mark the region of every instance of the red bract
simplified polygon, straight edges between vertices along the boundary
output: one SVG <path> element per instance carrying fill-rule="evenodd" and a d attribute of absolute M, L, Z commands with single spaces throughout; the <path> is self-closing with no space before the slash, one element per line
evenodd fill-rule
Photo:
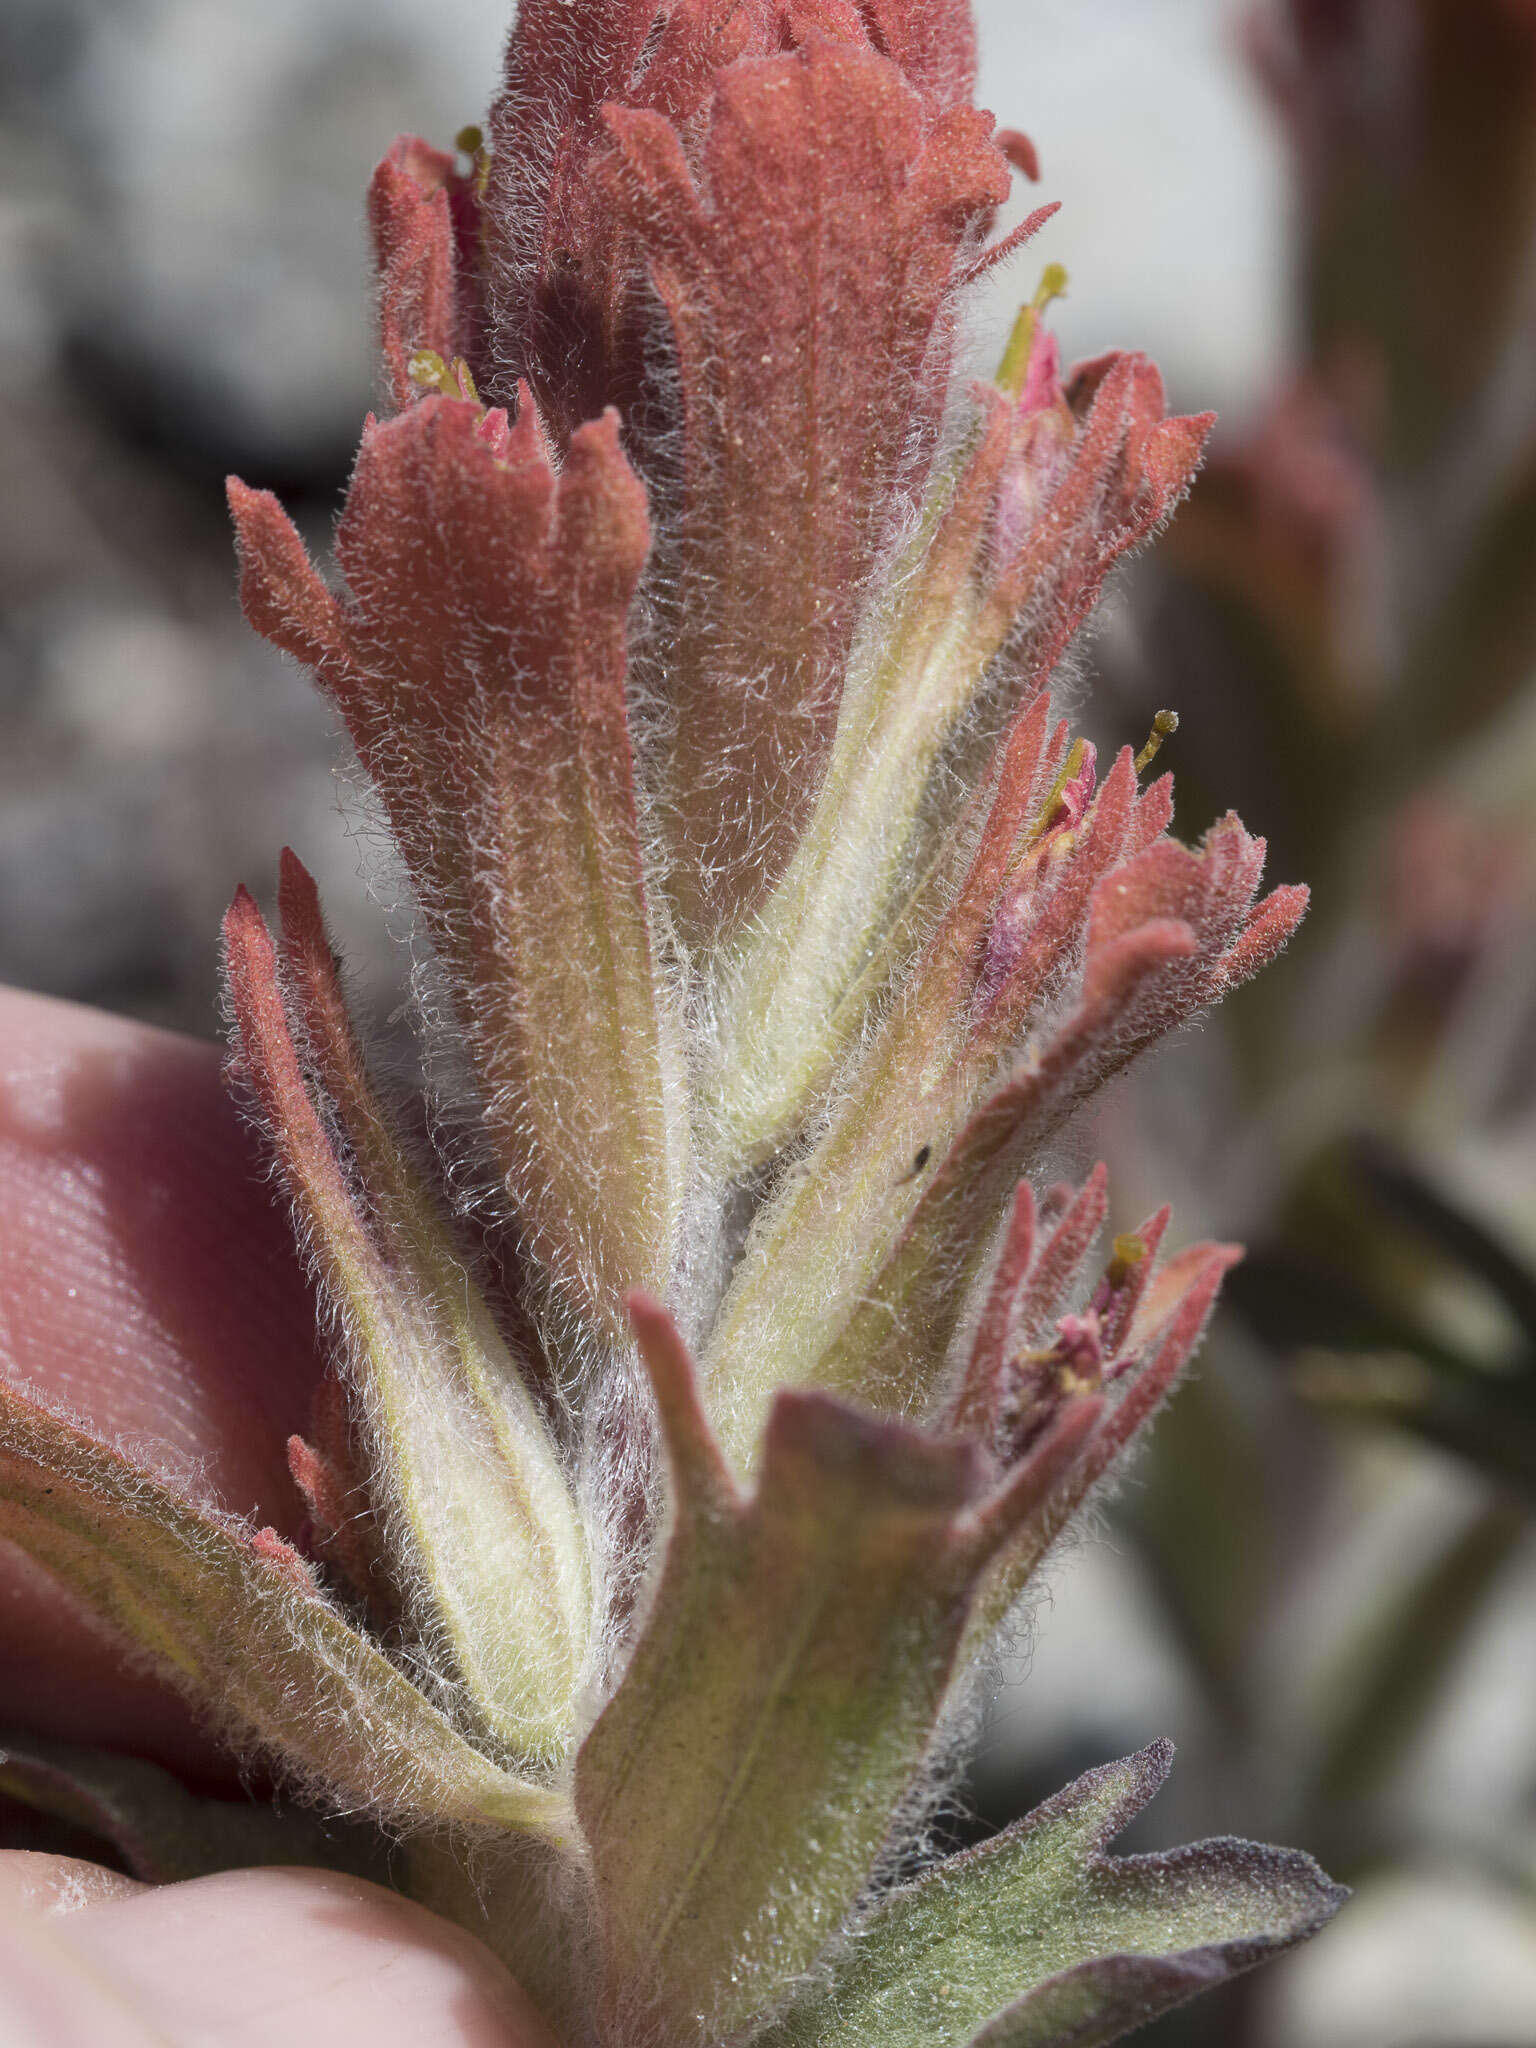
<path fill-rule="evenodd" d="M 412 358 L 462 356 L 485 391 L 512 404 L 516 379 L 527 378 L 558 444 L 605 405 L 618 404 L 650 490 L 661 545 L 650 582 L 666 670 L 645 676 L 668 734 L 660 794 L 675 847 L 673 887 L 684 928 L 707 934 L 742 917 L 789 857 L 832 738 L 851 632 L 876 559 L 910 510 L 926 476 L 945 396 L 956 304 L 1011 175 L 988 118 L 966 105 L 973 65 L 967 12 L 959 7 L 807 5 L 569 6 L 526 6 L 511 43 L 482 199 L 419 142 L 399 143 L 374 185 L 385 344 L 397 404 L 408 401 Z M 451 216 L 472 206 L 483 225 L 477 242 L 455 237 Z M 536 94 L 542 113 L 531 147 L 523 115 Z M 492 307 L 491 341 L 476 339 L 480 305 Z"/>
<path fill-rule="evenodd" d="M 529 376 L 550 413 L 564 428 L 634 394 L 643 376 L 645 320 L 634 254 L 598 170 L 607 152 L 606 109 L 644 109 L 676 126 L 697 163 L 716 81 L 738 60 L 834 42 L 879 53 L 933 115 L 968 100 L 975 68 L 969 9 L 950 0 L 932 6 L 894 0 L 859 7 L 850 0 L 685 0 L 664 9 L 649 0 L 534 0 L 520 9 L 508 50 L 503 91 L 492 112 L 486 206 L 492 233 L 484 260 L 495 317 L 495 376 Z M 771 181 L 753 181 L 752 197 L 772 203 Z"/>
<path fill-rule="evenodd" d="M 1065 387 L 1058 380 L 1054 339 L 1043 332 L 1030 356 L 1024 388 L 1012 408 L 994 403 L 988 438 L 1003 444 L 983 626 L 989 642 L 999 643 L 1022 624 L 1036 636 L 1028 651 L 1037 672 L 1047 675 L 1091 609 L 1114 562 L 1153 532 L 1189 489 L 1214 416 L 1166 417 L 1161 375 L 1143 356 L 1113 353 L 1078 367 Z M 997 459 L 984 445 L 980 464 Z"/>
<path fill-rule="evenodd" d="M 526 395 L 515 425 L 468 402 L 431 398 L 366 434 L 337 542 L 351 597 L 337 601 L 317 578 L 276 500 L 232 484 L 248 616 L 284 648 L 310 663 L 342 713 L 410 870 L 444 972 L 445 994 L 481 1079 L 481 1124 L 522 1228 L 560 1286 L 610 1316 L 629 1287 L 663 1278 L 671 1219 L 670 1105 L 624 693 L 625 619 L 649 543 L 643 494 L 620 450 L 612 416 L 578 430 L 557 474 Z"/>
<path fill-rule="evenodd" d="M 1100 1166 L 1081 1190 L 1053 1190 L 1054 1226 L 1046 1230 L 1027 1182 L 1017 1190 L 958 1388 L 951 1397 L 945 1421 L 984 1443 L 1003 1466 L 1034 1458 L 1058 1434 L 1066 1417 L 1091 1408 L 1093 1420 L 1061 1464 L 1046 1511 L 1036 1514 L 995 1568 L 988 1602 L 992 1613 L 1004 1613 L 1049 1546 L 1168 1392 L 1203 1332 L 1223 1275 L 1242 1254 L 1237 1246 L 1195 1245 L 1158 1270 L 1155 1259 L 1169 1220 L 1166 1208 L 1114 1242 L 1112 1257 L 1081 1315 L 1065 1311 L 1107 1212 L 1107 1177 Z"/>
<path fill-rule="evenodd" d="M 798 1180 L 762 1214 L 717 1321 L 708 1365 L 723 1386 L 767 1396 L 775 1369 L 844 1389 L 870 1386 L 933 1399 L 999 1215 L 1029 1163 L 1085 1099 L 1147 1046 L 1262 968 L 1282 947 L 1305 911 L 1306 891 L 1283 887 L 1254 904 L 1263 848 L 1228 817 L 1195 854 L 1162 836 L 1169 812 L 1166 781 L 1137 796 L 1129 754 L 1122 755 L 1079 829 L 1065 825 L 1060 792 L 1072 779 L 1058 763 L 1064 735 L 1045 748 L 1043 703 L 1026 723 L 963 888 L 914 965 L 887 1017 L 843 1080 L 843 1100 Z"/>
<path fill-rule="evenodd" d="M 614 182 L 666 314 L 681 401 L 680 506 L 665 534 L 661 627 L 666 636 L 668 715 L 675 724 L 665 792 L 677 847 L 678 891 L 689 928 L 711 930 L 740 916 L 783 867 L 811 803 L 835 728 L 851 632 L 872 568 L 932 448 L 948 356 L 948 311 L 957 264 L 1009 190 L 1009 168 L 989 142 L 990 120 L 964 107 L 931 120 L 894 65 L 871 51 L 820 41 L 792 55 L 733 67 L 716 88 L 696 186 L 678 130 L 656 115 L 614 108 L 607 118 L 621 155 Z"/>
<path fill-rule="evenodd" d="M 415 137 L 401 137 L 375 171 L 369 192 L 369 217 L 379 273 L 381 349 L 389 390 L 395 409 L 403 409 L 422 393 L 424 386 L 412 369 L 423 352 L 435 353 L 443 361 L 478 359 L 481 352 L 481 310 L 476 255 L 480 231 L 480 207 L 475 178 L 458 173 L 456 159 Z"/>

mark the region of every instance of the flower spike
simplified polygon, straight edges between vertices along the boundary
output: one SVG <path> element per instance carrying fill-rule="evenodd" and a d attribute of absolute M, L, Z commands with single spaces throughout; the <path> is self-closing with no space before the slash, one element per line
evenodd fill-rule
<path fill-rule="evenodd" d="M 306 1430 L 289 1438 L 294 1543 L 180 1491 L 18 1391 L 0 1386 L 0 1532 L 347 1830 L 292 1838 L 375 1874 L 489 1942 L 568 2048 L 1085 2048 L 1313 1931 L 1339 1898 L 1305 1857 L 1221 1842 L 1149 1860 L 1105 1853 L 1168 1768 L 1163 1747 L 1092 1773 L 993 1843 L 934 1867 L 930 1831 L 991 1651 L 1074 1517 L 1116 1476 L 1199 1344 L 1235 1246 L 1166 1247 L 1166 1208 L 1095 1253 L 1111 1209 L 1108 1171 L 1057 1181 L 1065 1127 L 1128 1062 L 1275 958 L 1305 910 L 1304 889 L 1260 890 L 1265 846 L 1228 813 L 1192 848 L 1174 840 L 1171 778 L 1147 779 L 1172 714 L 1098 749 L 1059 714 L 1059 671 L 1117 564 L 1158 530 L 1191 484 L 1211 421 L 1168 415 L 1157 370 L 1126 350 L 1065 369 L 1049 316 L 1066 274 L 1049 265 L 991 383 L 957 377 L 967 296 L 1053 209 L 997 230 L 1015 176 L 1039 177 L 1033 144 L 972 105 L 976 50 L 967 0 L 521 0 L 490 118 L 448 151 L 402 137 L 370 190 L 386 417 L 367 419 L 326 576 L 273 496 L 231 479 L 242 605 L 253 628 L 308 668 L 344 723 L 408 891 L 420 1072 L 396 1110 L 355 1025 L 312 878 L 284 853 L 275 933 L 243 890 L 225 924 L 232 1083 L 263 1131 L 319 1296 L 329 1357 Z M 273 1853 L 274 1829 L 218 1826 L 145 1774 L 38 1751 L 13 1758 L 4 1782 L 103 1826 L 153 1876 L 190 1815 L 199 1867 Z"/>

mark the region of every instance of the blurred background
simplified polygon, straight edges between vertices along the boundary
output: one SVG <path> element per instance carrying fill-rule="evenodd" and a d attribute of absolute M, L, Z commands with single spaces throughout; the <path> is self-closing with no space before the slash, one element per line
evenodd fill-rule
<path fill-rule="evenodd" d="M 1181 1761 L 1134 1845 L 1229 1831 L 1304 1844 L 1357 1889 L 1354 1904 L 1313 1946 L 1138 2038 L 1190 2048 L 1536 2048 L 1536 714 L 1536 4 L 1505 0 L 982 0 L 983 102 L 1034 136 L 1059 215 L 980 310 L 978 369 L 1047 259 L 1072 273 L 1056 318 L 1070 357 L 1130 343 L 1161 361 L 1177 407 L 1222 410 L 1211 462 L 1168 537 L 1120 585 L 1070 687 L 1102 742 L 1140 741 L 1156 708 L 1175 705 L 1181 831 L 1195 836 L 1229 803 L 1271 840 L 1273 877 L 1313 883 L 1314 916 L 1281 965 L 1122 1088 L 1082 1148 L 1110 1158 L 1126 1227 L 1167 1196 L 1179 1238 L 1241 1236 L 1251 1248 L 1197 1369 L 1102 1524 L 1059 1567 L 992 1707 L 955 1833 L 997 1826 L 1090 1764 L 1171 1733 Z M 221 492 L 226 470 L 278 491 L 322 550 L 374 380 L 362 195 L 370 167 L 399 129 L 444 140 L 484 110 L 506 24 L 506 0 L 0 0 L 0 705 L 0 978 L 206 1035 L 217 1030 L 214 931 L 237 879 L 265 891 L 284 840 L 311 865 L 379 1020 L 397 1004 L 399 967 L 369 893 L 328 716 L 305 682 L 240 625 Z"/>

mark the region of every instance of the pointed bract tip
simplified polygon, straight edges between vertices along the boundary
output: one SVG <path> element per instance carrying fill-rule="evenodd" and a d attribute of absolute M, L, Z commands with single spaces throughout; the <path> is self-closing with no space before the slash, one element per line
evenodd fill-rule
<path fill-rule="evenodd" d="M 670 1311 L 646 1289 L 633 1289 L 624 1298 L 624 1305 L 654 1394 L 675 1489 L 680 1496 L 698 1504 L 710 1499 L 722 1506 L 735 1506 L 741 1497 L 705 1413 L 693 1357 Z"/>
<path fill-rule="evenodd" d="M 693 1358 L 670 1310 L 648 1290 L 634 1289 L 624 1297 L 624 1308 L 661 1411 L 669 1441 L 676 1438 L 679 1423 L 686 1425 L 686 1435 L 695 1437 L 703 1417 L 697 1394 L 697 1376 Z"/>
<path fill-rule="evenodd" d="M 236 527 L 237 538 L 244 540 L 248 535 L 269 527 L 275 519 L 285 528 L 289 523 L 278 498 L 269 490 L 251 485 L 232 472 L 225 479 L 226 504 Z"/>
<path fill-rule="evenodd" d="M 257 926 L 265 930 L 265 922 L 256 899 L 244 882 L 240 882 L 236 887 L 224 917 L 225 934 L 244 933 Z"/>
<path fill-rule="evenodd" d="M 320 899 L 318 885 L 310 871 L 290 847 L 284 846 L 280 851 L 278 901 L 280 915 L 286 928 L 297 917 L 306 923 L 320 917 Z"/>
<path fill-rule="evenodd" d="M 1037 183 L 1042 173 L 1038 149 L 1031 137 L 1019 130 L 1006 128 L 996 131 L 994 141 L 1012 167 L 1030 182 Z"/>
<path fill-rule="evenodd" d="M 642 1329 L 649 1331 L 660 1326 L 674 1327 L 669 1313 L 664 1306 L 648 1289 L 634 1288 L 623 1297 L 625 1310 L 638 1337 Z"/>
<path fill-rule="evenodd" d="M 1154 1776 L 1159 1787 L 1169 1777 L 1177 1752 L 1177 1746 L 1171 1738 L 1165 1736 L 1156 1739 L 1137 1754 L 1136 1761 L 1145 1766 L 1149 1776 Z"/>

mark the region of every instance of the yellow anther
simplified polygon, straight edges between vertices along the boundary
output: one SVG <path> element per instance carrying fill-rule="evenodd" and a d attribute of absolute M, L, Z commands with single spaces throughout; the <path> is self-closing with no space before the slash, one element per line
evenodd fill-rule
<path fill-rule="evenodd" d="M 1039 318 L 1054 299 L 1065 295 L 1068 283 L 1067 270 L 1059 263 L 1051 263 L 1045 267 L 1033 300 L 1019 311 L 995 380 L 998 387 L 1010 396 L 1018 397 L 1024 388 Z"/>
<path fill-rule="evenodd" d="M 1177 731 L 1179 726 L 1179 717 L 1176 711 L 1166 709 L 1157 711 L 1147 742 L 1135 758 L 1135 770 L 1138 776 L 1144 773 L 1155 759 L 1165 739 Z"/>
<path fill-rule="evenodd" d="M 467 400 L 478 405 L 480 401 L 470 370 L 462 357 L 455 357 L 450 365 L 435 351 L 421 350 L 413 353 L 408 366 L 411 379 L 424 390 L 451 398 Z"/>
<path fill-rule="evenodd" d="M 1053 262 L 1045 266 L 1033 303 L 1033 308 L 1037 314 L 1044 311 L 1053 300 L 1066 294 L 1069 282 L 1068 273 L 1064 265 L 1059 262 Z"/>
<path fill-rule="evenodd" d="M 1113 1240 L 1111 1259 L 1105 1276 L 1111 1287 L 1119 1288 L 1140 1267 L 1147 1257 L 1146 1241 L 1137 1233 L 1124 1233 Z"/>
<path fill-rule="evenodd" d="M 1036 836 L 1047 827 L 1068 785 L 1081 774 L 1085 763 L 1087 742 L 1080 737 L 1073 743 L 1037 816 L 1034 831 Z"/>
<path fill-rule="evenodd" d="M 1013 875 L 1038 848 L 1055 814 L 1067 785 L 1081 773 L 1084 764 L 1087 744 L 1081 737 L 1071 747 L 1042 805 L 1021 836 L 1009 865 L 1009 875 Z M 1058 856 L 1071 848 L 1076 836 L 1069 831 L 1059 834 L 1051 849 Z"/>
<path fill-rule="evenodd" d="M 441 356 L 433 350 L 418 350 L 410 357 L 408 367 L 411 380 L 426 390 L 449 394 L 449 371 Z"/>
<path fill-rule="evenodd" d="M 474 123 L 461 128 L 454 139 L 456 148 L 471 159 L 474 167 L 474 191 L 477 198 L 484 195 L 489 176 L 491 153 L 481 128 Z"/>

